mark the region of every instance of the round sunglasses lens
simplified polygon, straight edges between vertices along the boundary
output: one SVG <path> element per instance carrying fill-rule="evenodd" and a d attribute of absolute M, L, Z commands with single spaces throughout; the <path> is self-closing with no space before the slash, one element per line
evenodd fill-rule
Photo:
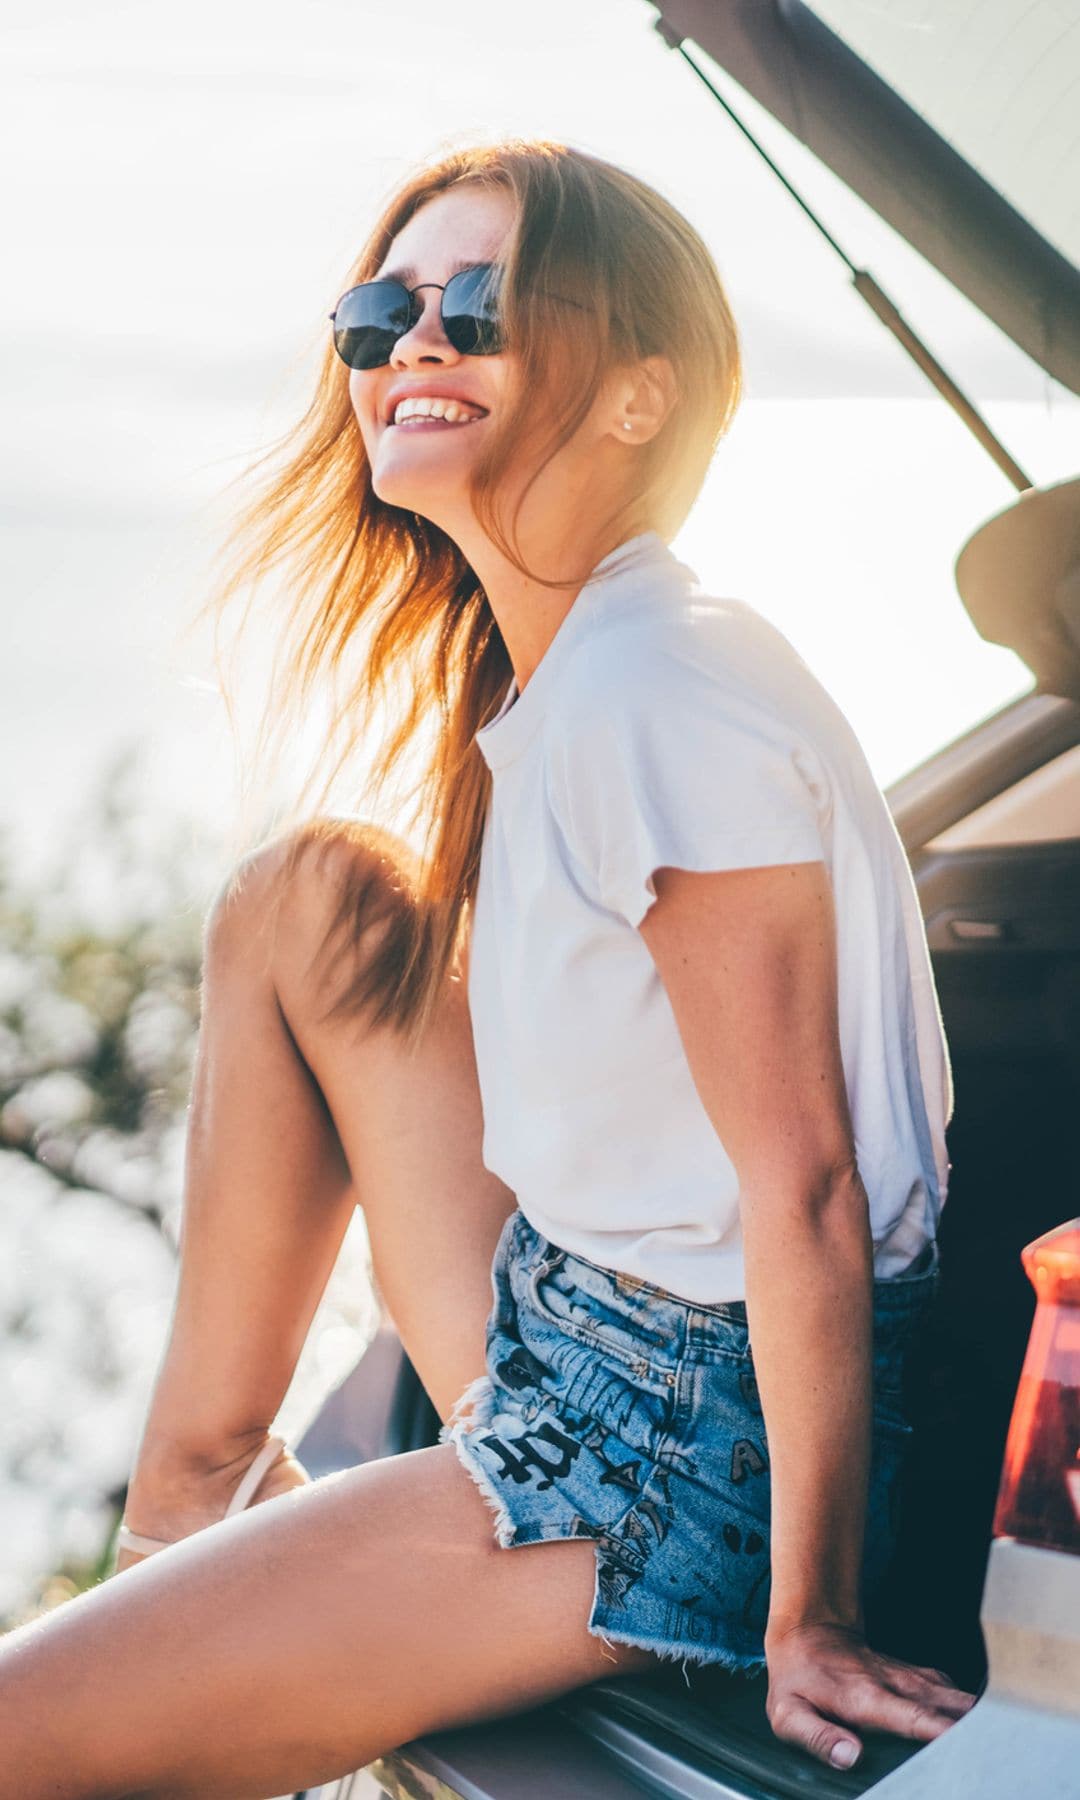
<path fill-rule="evenodd" d="M 339 301 L 333 320 L 333 340 L 338 355 L 351 369 L 369 369 L 388 363 L 396 340 L 409 329 L 411 321 L 410 298 L 404 287 L 395 282 L 372 282 L 349 290 Z"/>
<path fill-rule="evenodd" d="M 456 273 L 446 286 L 442 301 L 441 313 L 444 331 L 455 348 L 463 354 L 484 355 L 497 353 L 503 347 L 498 316 L 498 276 L 493 266 L 486 265 Z"/>

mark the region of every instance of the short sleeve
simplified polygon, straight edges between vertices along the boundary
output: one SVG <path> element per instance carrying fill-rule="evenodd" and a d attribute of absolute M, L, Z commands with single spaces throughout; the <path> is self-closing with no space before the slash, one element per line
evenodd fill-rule
<path fill-rule="evenodd" d="M 574 856 L 594 882 L 600 901 L 637 927 L 655 898 L 654 871 L 667 866 L 699 872 L 820 860 L 824 855 L 819 798 L 825 783 L 815 750 L 774 706 L 719 679 L 708 666 L 663 653 L 646 657 L 631 653 L 626 667 L 601 670 L 590 697 L 579 694 L 573 717 L 565 720 L 551 747 L 553 800 Z"/>

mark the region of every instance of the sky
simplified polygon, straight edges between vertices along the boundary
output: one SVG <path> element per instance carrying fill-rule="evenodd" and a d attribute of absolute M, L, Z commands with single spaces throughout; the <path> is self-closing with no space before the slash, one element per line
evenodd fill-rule
<path fill-rule="evenodd" d="M 329 312 L 383 198 L 407 172 L 452 141 L 508 133 L 556 137 L 619 162 L 666 193 L 701 231 L 716 258 L 744 339 L 746 398 L 675 549 L 712 589 L 752 603 L 788 635 L 849 717 L 883 786 L 1032 683 L 1016 656 L 979 640 L 956 596 L 951 565 L 967 535 L 1014 496 L 1009 484 L 851 289 L 846 270 L 679 57 L 659 40 L 646 0 L 551 0 L 541 9 L 475 0 L 465 10 L 420 0 L 403 9 L 370 1 L 190 0 L 182 10 L 150 0 L 98 0 L 92 9 L 45 0 L 2 28 L 0 106 L 11 180 L 1 205 L 10 276 L 0 289 L 0 489 L 6 652 L 0 663 L 0 822 L 27 871 L 56 854 L 111 754 L 132 746 L 144 799 L 208 825 L 235 816 L 235 754 L 206 639 L 184 630 L 206 595 L 206 568 L 229 505 L 224 485 L 304 411 Z M 1080 465 L 1080 402 L 1043 373 L 720 72 L 710 72 L 857 263 L 870 269 L 1038 484 L 1064 479 Z M 250 708 L 261 690 L 257 655 L 247 676 Z M 302 774 L 314 740 L 296 747 Z"/>

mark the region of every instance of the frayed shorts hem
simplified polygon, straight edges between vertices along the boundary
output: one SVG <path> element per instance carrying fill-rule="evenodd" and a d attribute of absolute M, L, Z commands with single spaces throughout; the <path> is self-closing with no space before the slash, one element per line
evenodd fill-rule
<path fill-rule="evenodd" d="M 596 1576 L 587 1630 L 613 1648 L 618 1642 L 683 1666 L 707 1664 L 752 1677 L 766 1669 L 764 1642 L 771 1588 L 769 1456 L 744 1304 L 705 1308 L 568 1253 L 539 1234 L 518 1210 L 507 1219 L 492 1264 L 493 1307 L 486 1326 L 486 1370 L 467 1385 L 441 1429 L 493 1515 L 495 1541 L 502 1548 L 544 1541 L 589 1540 L 594 1545 Z M 911 1431 L 901 1406 L 902 1373 L 911 1336 L 934 1292 L 936 1248 L 932 1245 L 913 1276 L 874 1284 L 874 1408 L 863 1573 L 868 1595 L 880 1579 L 896 1541 L 900 1476 Z"/>
<path fill-rule="evenodd" d="M 469 1384 L 456 1402 L 449 1419 L 439 1428 L 439 1442 L 452 1442 L 460 1462 L 493 1514 L 495 1542 L 503 1549 L 541 1542 L 578 1541 L 580 1534 L 557 1523 L 517 1522 L 487 1468 L 481 1462 L 472 1433 L 490 1425 L 497 1397 L 491 1377 L 484 1373 Z M 689 1686 L 688 1665 L 719 1667 L 731 1673 L 752 1677 L 766 1672 L 764 1655 L 744 1654 L 716 1645 L 693 1646 L 628 1631 L 608 1621 L 601 1593 L 605 1551 L 602 1541 L 594 1540 L 596 1578 L 587 1631 L 612 1648 L 619 1643 L 649 1652 L 662 1661 L 681 1664 L 683 1675 Z"/>

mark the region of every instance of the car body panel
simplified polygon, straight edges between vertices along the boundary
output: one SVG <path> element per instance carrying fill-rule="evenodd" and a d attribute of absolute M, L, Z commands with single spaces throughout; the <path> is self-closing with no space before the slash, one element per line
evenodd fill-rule
<path fill-rule="evenodd" d="M 510 1794 L 517 1800 L 619 1800 L 641 1800 L 641 1788 L 602 1749 L 581 1734 L 551 1706 L 504 1720 L 431 1735 L 373 1764 L 371 1772 L 392 1800 L 503 1800 Z"/>

